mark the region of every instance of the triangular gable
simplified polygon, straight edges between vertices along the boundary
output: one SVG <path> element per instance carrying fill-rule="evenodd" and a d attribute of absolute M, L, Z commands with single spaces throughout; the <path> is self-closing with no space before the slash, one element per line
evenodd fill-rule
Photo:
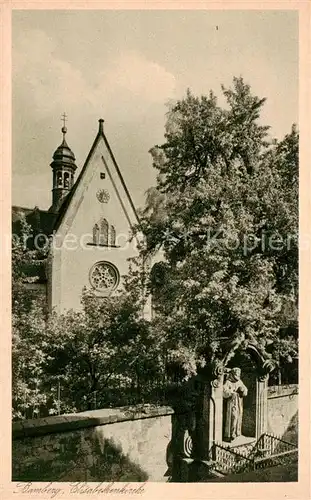
<path fill-rule="evenodd" d="M 99 120 L 99 130 L 82 169 L 77 180 L 74 185 L 71 191 L 65 200 L 61 208 L 55 223 L 54 232 L 64 237 L 70 229 L 75 214 L 83 198 L 89 180 L 94 172 L 89 171 L 98 169 L 98 161 L 100 161 L 103 169 L 108 176 L 114 189 L 121 208 L 131 228 L 139 222 L 139 219 L 133 201 L 127 188 L 118 165 L 103 130 L 103 120 Z M 95 154 L 99 155 L 95 169 L 94 161 L 92 167 L 92 161 Z"/>

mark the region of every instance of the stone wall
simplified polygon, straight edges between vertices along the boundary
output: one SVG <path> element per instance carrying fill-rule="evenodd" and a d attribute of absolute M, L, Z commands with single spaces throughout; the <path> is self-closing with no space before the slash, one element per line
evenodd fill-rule
<path fill-rule="evenodd" d="M 172 452 L 171 442 L 173 410 L 168 407 L 154 407 L 146 405 L 140 407 L 98 410 L 76 414 L 58 416 L 13 423 L 13 481 L 61 481 L 65 482 L 84 481 L 106 482 L 117 481 L 126 482 L 167 481 L 171 474 L 167 460 Z M 267 432 L 297 444 L 298 434 L 298 385 L 268 387 L 268 425 Z"/>
<path fill-rule="evenodd" d="M 168 467 L 166 459 L 168 445 L 171 438 L 171 416 L 173 412 L 169 407 L 145 407 L 130 409 L 107 409 L 19 422 L 13 424 L 13 481 L 61 481 L 65 482 L 82 481 L 108 482 L 113 481 L 129 482 L 146 481 L 168 481 Z"/>
<path fill-rule="evenodd" d="M 284 386 L 274 386 L 268 387 L 268 433 L 272 433 L 288 441 L 297 443 L 298 437 L 298 385 L 294 384 Z"/>

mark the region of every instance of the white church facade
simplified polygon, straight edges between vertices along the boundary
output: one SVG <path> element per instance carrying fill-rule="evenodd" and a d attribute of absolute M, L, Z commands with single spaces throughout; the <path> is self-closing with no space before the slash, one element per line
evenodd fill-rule
<path fill-rule="evenodd" d="M 80 308 L 83 288 L 92 289 L 97 296 L 106 297 L 123 287 L 123 278 L 129 271 L 129 259 L 138 255 L 137 241 L 133 234 L 133 228 L 138 224 L 138 216 L 133 202 L 104 132 L 103 122 L 100 118 L 98 132 L 77 180 L 73 177 L 77 168 L 74 155 L 66 141 L 67 127 L 62 127 L 63 141 L 55 151 L 51 165 L 53 181 L 52 196 L 52 204 L 49 210 L 31 209 L 20 207 L 13 207 L 13 232 L 23 214 L 33 230 L 34 237 L 39 234 L 50 238 L 50 248 L 47 258 L 42 260 L 36 285 L 46 294 L 46 299 L 50 310 L 54 309 L 58 312 Z"/>

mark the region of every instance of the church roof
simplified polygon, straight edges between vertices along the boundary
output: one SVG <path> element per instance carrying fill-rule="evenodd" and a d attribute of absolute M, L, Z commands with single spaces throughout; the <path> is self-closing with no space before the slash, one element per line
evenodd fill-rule
<path fill-rule="evenodd" d="M 52 169 L 56 164 L 67 165 L 74 168 L 74 171 L 77 167 L 75 164 L 75 156 L 71 149 L 69 147 L 64 137 L 62 142 L 61 144 L 56 150 L 53 155 L 53 161 L 51 164 Z"/>
<path fill-rule="evenodd" d="M 55 214 L 52 213 L 46 210 L 42 210 L 37 207 L 31 208 L 16 206 L 12 206 L 12 234 L 20 234 L 21 226 L 21 218 L 25 217 L 26 221 L 32 228 L 35 234 L 41 233 L 47 235 L 52 234 L 54 226 L 55 218 Z"/>
<path fill-rule="evenodd" d="M 103 139 L 106 146 L 131 208 L 138 223 L 140 221 L 134 204 L 126 185 L 119 167 L 103 130 L 103 124 L 104 120 L 100 118 L 98 132 L 77 180 L 69 193 L 64 200 L 58 212 L 56 213 L 49 210 L 42 210 L 37 207 L 32 208 L 17 206 L 12 206 L 12 233 L 20 234 L 21 226 L 21 217 L 25 216 L 26 220 L 33 230 L 34 236 L 39 233 L 44 234 L 48 236 L 58 229 L 64 217 L 72 199 L 78 187 L 81 182 L 89 162 L 100 140 Z M 65 157 L 69 164 L 75 167 L 75 156 L 68 146 L 64 137 L 61 145 L 56 150 L 53 156 L 53 162 L 64 161 Z"/>
<path fill-rule="evenodd" d="M 121 183 L 127 197 L 130 205 L 137 220 L 139 223 L 139 218 L 134 204 L 126 185 L 119 167 L 106 137 L 104 133 L 103 126 L 104 120 L 99 118 L 99 127 L 97 135 L 91 148 L 81 171 L 76 182 L 68 195 L 64 201 L 58 213 L 55 223 L 54 229 L 57 230 L 61 223 L 73 197 L 78 187 L 81 182 L 89 162 L 100 140 L 103 139 L 106 146 L 108 150 Z"/>
<path fill-rule="evenodd" d="M 61 130 L 63 135 L 63 140 L 59 147 L 56 150 L 53 155 L 53 160 L 51 166 L 53 169 L 59 165 L 62 166 L 66 166 L 70 167 L 75 171 L 77 167 L 75 164 L 75 155 L 69 147 L 67 143 L 65 138 L 67 131 L 65 124 L 66 118 L 67 118 L 65 112 L 62 118 L 63 118 L 64 124 Z"/>

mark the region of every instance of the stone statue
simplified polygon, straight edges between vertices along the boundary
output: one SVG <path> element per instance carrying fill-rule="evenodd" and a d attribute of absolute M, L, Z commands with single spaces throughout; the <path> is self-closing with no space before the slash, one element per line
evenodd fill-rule
<path fill-rule="evenodd" d="M 223 387 L 223 396 L 226 401 L 225 421 L 224 436 L 225 440 L 232 441 L 242 434 L 243 403 L 243 397 L 247 396 L 247 389 L 241 379 L 241 368 L 232 368 L 229 373 Z"/>

